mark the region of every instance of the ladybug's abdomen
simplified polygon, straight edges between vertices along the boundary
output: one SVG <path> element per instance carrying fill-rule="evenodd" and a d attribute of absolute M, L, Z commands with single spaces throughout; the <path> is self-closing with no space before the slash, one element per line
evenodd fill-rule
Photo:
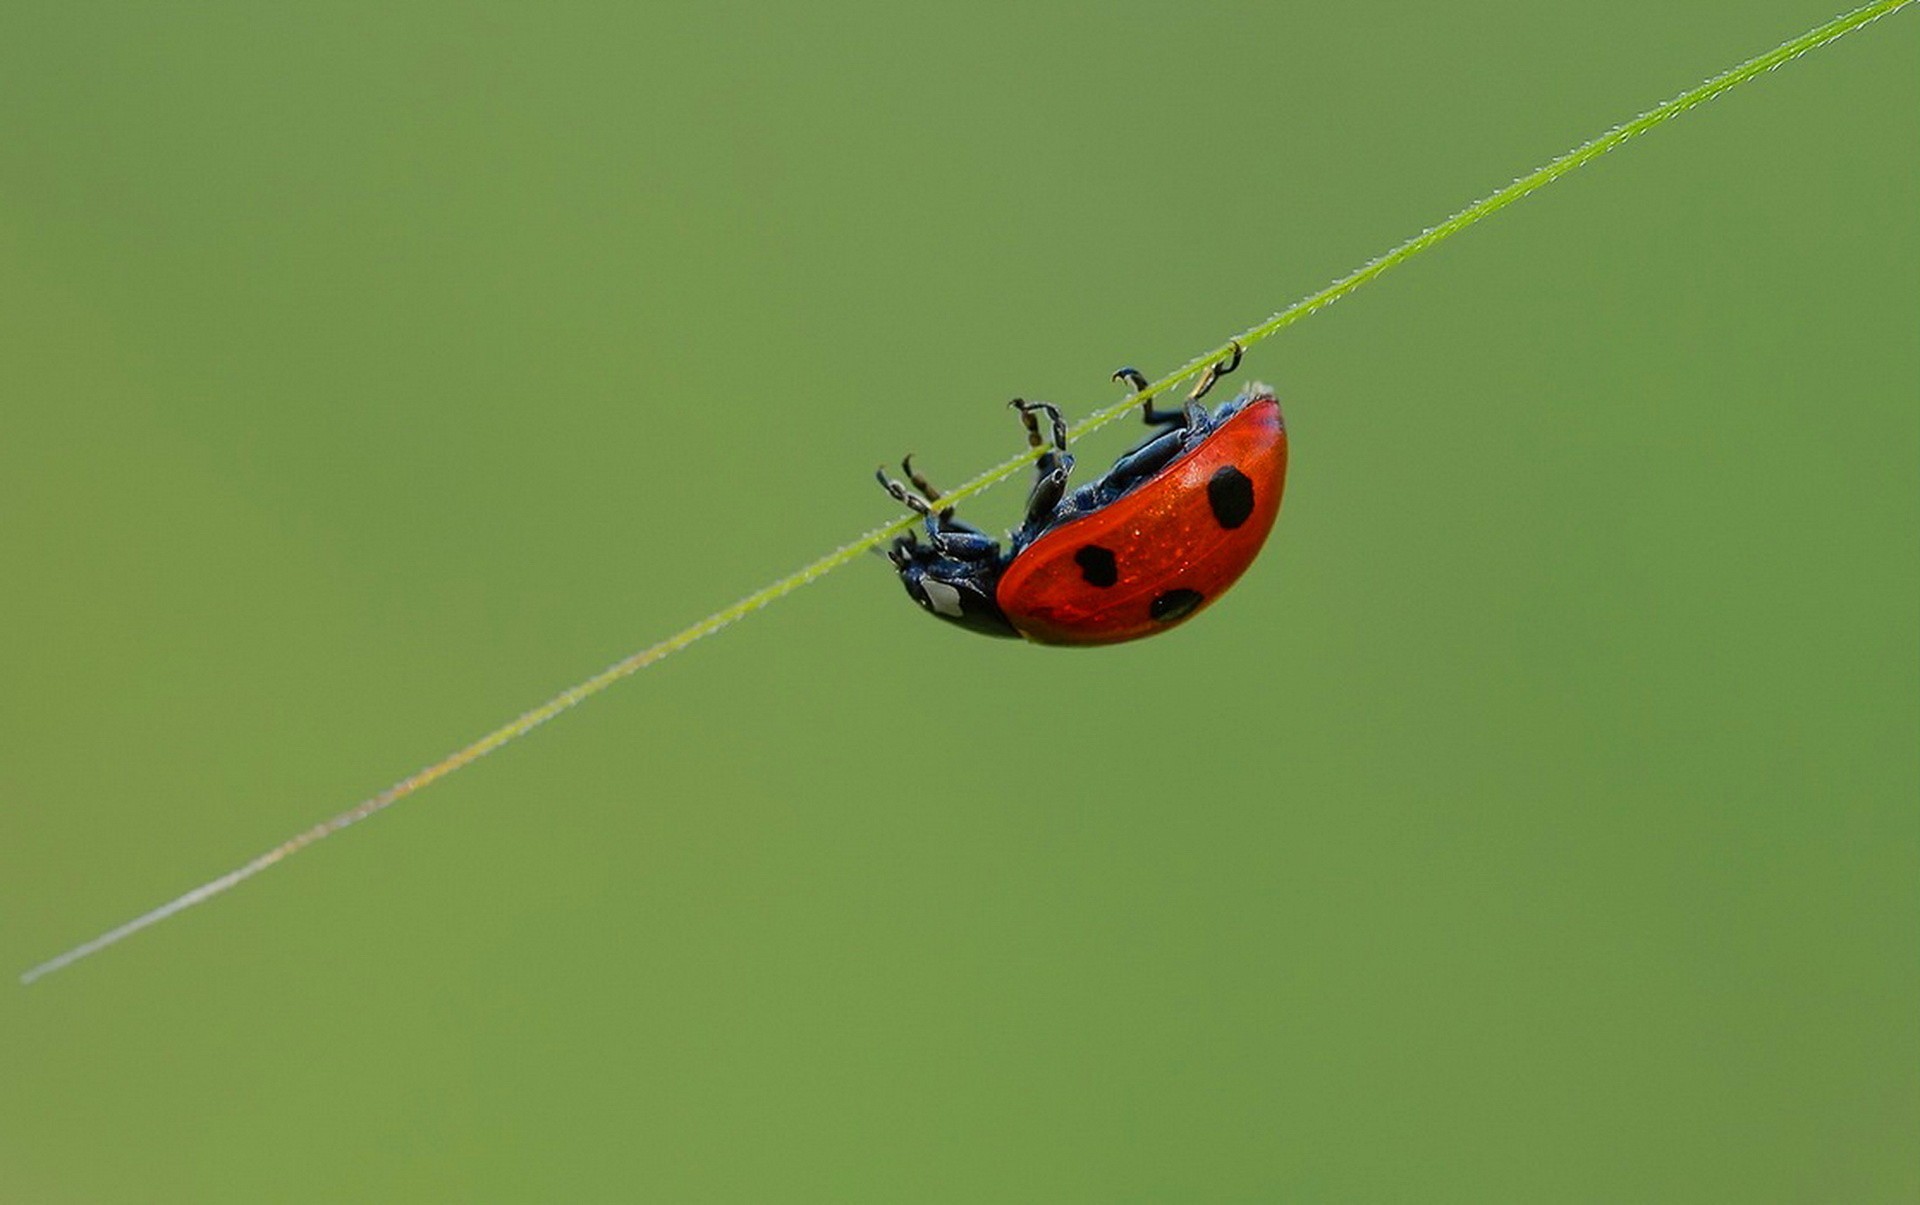
<path fill-rule="evenodd" d="M 1234 583 L 1255 559 L 1277 518 L 1285 479 L 1288 442 L 1278 403 L 1271 395 L 1257 395 L 1194 447 L 1139 486 L 1106 507 L 1047 531 L 1018 553 L 1000 578 L 995 599 L 1013 626 L 1031 641 L 1052 644 L 1107 644 L 1135 639 L 1163 631 L 1198 613 Z"/>

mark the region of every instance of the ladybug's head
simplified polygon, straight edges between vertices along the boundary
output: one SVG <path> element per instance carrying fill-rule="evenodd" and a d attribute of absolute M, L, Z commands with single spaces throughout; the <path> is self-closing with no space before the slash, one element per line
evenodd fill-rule
<path fill-rule="evenodd" d="M 998 545 L 984 537 L 937 532 L 933 544 L 922 544 L 912 533 L 895 540 L 888 554 L 909 596 L 927 613 L 980 634 L 1016 638 L 1020 635 L 1008 620 L 994 598 L 1004 561 Z"/>

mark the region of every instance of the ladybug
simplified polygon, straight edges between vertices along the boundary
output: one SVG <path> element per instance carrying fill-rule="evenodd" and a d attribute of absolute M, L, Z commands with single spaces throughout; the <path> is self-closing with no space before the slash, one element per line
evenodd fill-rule
<path fill-rule="evenodd" d="M 1287 470 L 1287 436 L 1279 404 L 1271 388 L 1256 382 L 1211 413 L 1198 402 L 1242 357 L 1236 343 L 1231 360 L 1212 365 L 1180 409 L 1162 412 L 1145 400 L 1142 419 L 1155 432 L 1121 457 L 1103 477 L 1068 493 L 1067 482 L 1073 463 L 1062 413 L 1051 404 L 1014 399 L 1032 447 L 1043 448 L 1023 523 L 1009 534 L 1006 547 L 938 505 L 941 494 L 905 458 L 901 465 L 912 489 L 879 470 L 878 480 L 891 496 L 923 517 L 928 539 L 911 532 L 894 540 L 888 554 L 909 596 L 927 612 L 974 632 L 1056 645 L 1102 645 L 1137 639 L 1166 630 L 1196 615 L 1234 583 L 1256 558 L 1278 515 Z M 1148 382 L 1130 367 L 1113 374 L 1140 392 Z M 1042 434 L 1040 415 L 1050 424 L 1050 439 Z"/>

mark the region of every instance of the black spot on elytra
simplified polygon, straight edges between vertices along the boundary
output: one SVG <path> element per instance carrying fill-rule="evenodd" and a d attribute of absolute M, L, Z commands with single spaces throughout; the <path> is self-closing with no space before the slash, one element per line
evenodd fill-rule
<path fill-rule="evenodd" d="M 1207 490 L 1209 502 L 1214 516 L 1223 528 L 1234 529 L 1244 524 L 1253 512 L 1255 501 L 1253 484 L 1249 477 L 1234 466 L 1228 465 L 1217 470 L 1208 482 Z"/>
<path fill-rule="evenodd" d="M 1154 620 L 1165 623 L 1171 623 L 1183 618 L 1200 606 L 1205 599 L 1200 592 L 1186 588 L 1177 588 L 1161 594 L 1151 602 L 1148 613 Z"/>
<path fill-rule="evenodd" d="M 1086 545 L 1075 552 L 1074 559 L 1080 567 L 1084 580 L 1091 585 L 1104 588 L 1115 584 L 1118 577 L 1115 556 L 1111 550 L 1097 545 Z"/>

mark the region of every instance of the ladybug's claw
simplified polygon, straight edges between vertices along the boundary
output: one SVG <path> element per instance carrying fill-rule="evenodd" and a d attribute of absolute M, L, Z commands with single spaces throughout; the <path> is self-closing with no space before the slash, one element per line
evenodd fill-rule
<path fill-rule="evenodd" d="M 1188 402 L 1197 402 L 1208 393 L 1220 378 L 1235 371 L 1241 363 L 1243 350 L 1241 346 L 1237 340 L 1230 343 L 1231 355 L 1229 360 L 1217 362 L 1209 367 L 1188 397 Z"/>

